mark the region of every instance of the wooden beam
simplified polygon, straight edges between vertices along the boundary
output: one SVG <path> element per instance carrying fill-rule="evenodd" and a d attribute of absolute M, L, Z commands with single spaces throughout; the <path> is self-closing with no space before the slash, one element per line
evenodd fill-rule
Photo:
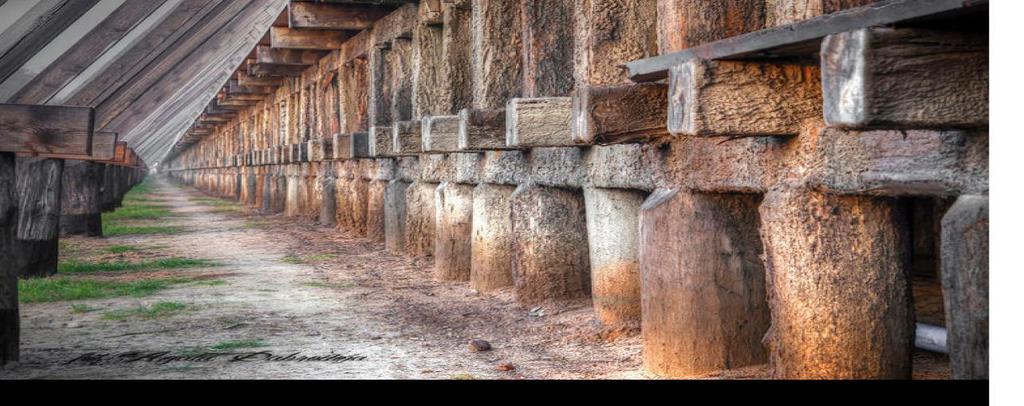
<path fill-rule="evenodd" d="M 291 77 L 300 76 L 307 67 L 300 65 L 285 65 L 271 64 L 258 63 L 249 65 L 249 75 L 259 77 L 271 76 L 284 77 Z"/>
<path fill-rule="evenodd" d="M 48 15 L 40 19 L 36 26 L 13 47 L 0 57 L 0 82 L 6 80 L 55 38 L 96 4 L 100 0 L 77 0 L 63 2 Z"/>
<path fill-rule="evenodd" d="M 572 140 L 578 144 L 607 144 L 650 140 L 668 134 L 666 127 L 667 115 L 668 87 L 662 84 L 651 83 L 608 86 L 581 86 L 576 89 L 573 101 Z"/>
<path fill-rule="evenodd" d="M 5 104 L 0 104 L 0 151 L 24 154 L 60 154 L 87 157 L 91 155 L 95 116 L 94 110 L 90 107 Z"/>
<path fill-rule="evenodd" d="M 256 63 L 288 65 L 301 65 L 305 66 L 317 64 L 320 59 L 328 53 L 324 51 L 281 48 L 273 48 L 269 46 L 261 46 L 256 47 Z"/>
<path fill-rule="evenodd" d="M 351 30 L 356 31 L 370 28 L 375 21 L 390 13 L 392 9 L 370 4 L 333 4 L 302 2 L 290 2 L 288 8 L 288 24 L 289 28 L 329 29 L 334 30 Z"/>
<path fill-rule="evenodd" d="M 949 18 L 971 13 L 987 11 L 988 0 L 967 1 L 961 0 L 884 0 L 872 5 L 849 9 L 816 18 L 795 23 L 753 32 L 712 42 L 680 51 L 625 63 L 630 79 L 639 82 L 656 81 L 666 78 L 671 67 L 696 59 L 771 59 L 783 57 L 809 57 L 817 54 L 820 49 L 820 42 L 825 36 L 875 26 L 883 26 L 925 18 Z"/>
<path fill-rule="evenodd" d="M 250 76 L 247 70 L 236 72 L 236 79 L 239 85 L 249 87 L 263 86 L 268 87 L 277 87 L 282 85 L 282 82 L 280 78 L 270 77 L 258 77 Z"/>
<path fill-rule="evenodd" d="M 330 50 L 339 49 L 348 36 L 345 32 L 317 30 L 307 30 L 293 29 L 281 27 L 271 27 L 271 48 L 286 48 L 312 50 Z"/>

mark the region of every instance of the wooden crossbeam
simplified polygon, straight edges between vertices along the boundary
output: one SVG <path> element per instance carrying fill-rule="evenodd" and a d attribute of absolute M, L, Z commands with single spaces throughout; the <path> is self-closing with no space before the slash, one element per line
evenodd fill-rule
<path fill-rule="evenodd" d="M 276 87 L 281 85 L 281 81 L 279 78 L 269 77 L 258 77 L 250 76 L 247 70 L 236 72 L 236 79 L 239 85 L 249 87 L 265 86 L 270 87 Z"/>
<path fill-rule="evenodd" d="M 256 63 L 290 65 L 301 65 L 305 66 L 317 64 L 320 58 L 326 55 L 326 51 L 282 48 L 273 48 L 269 46 L 257 46 L 256 51 Z"/>
<path fill-rule="evenodd" d="M 288 8 L 288 23 L 290 28 L 330 29 L 335 30 L 363 30 L 371 27 L 375 21 L 390 13 L 390 8 L 367 4 L 334 4 L 299 2 L 290 2 Z"/>
<path fill-rule="evenodd" d="M 0 151 L 35 155 L 39 154 L 62 155 L 86 158 L 91 157 L 95 117 L 94 109 L 88 107 L 7 104 L 0 104 Z"/>
<path fill-rule="evenodd" d="M 299 76 L 308 67 L 300 65 L 289 65 L 267 64 L 256 63 L 249 65 L 249 69 L 248 73 L 253 76 L 262 77 L 268 76 L 289 77 Z"/>
<path fill-rule="evenodd" d="M 281 27 L 271 27 L 271 48 L 285 48 L 311 50 L 331 50 L 338 49 L 349 36 L 344 32 L 338 31 L 293 29 Z"/>
<path fill-rule="evenodd" d="M 670 68 L 695 59 L 713 60 L 718 59 L 770 59 L 813 56 L 819 52 L 821 41 L 826 36 L 868 27 L 888 25 L 926 18 L 948 17 L 962 13 L 978 12 L 987 9 L 988 0 L 965 1 L 961 0 L 883 0 L 871 5 L 849 9 L 803 21 L 731 37 L 680 51 L 626 63 L 630 78 L 638 83 L 666 79 Z"/>

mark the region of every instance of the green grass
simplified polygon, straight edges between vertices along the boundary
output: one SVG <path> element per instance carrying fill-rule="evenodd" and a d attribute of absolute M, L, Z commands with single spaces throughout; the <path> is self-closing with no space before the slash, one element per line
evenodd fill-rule
<path fill-rule="evenodd" d="M 138 204 L 128 204 L 112 212 L 102 214 L 103 222 L 126 220 L 153 220 L 171 216 L 172 212 L 167 207 L 158 205 Z"/>
<path fill-rule="evenodd" d="M 337 255 L 329 253 L 323 253 L 321 254 L 316 254 L 309 257 L 308 256 L 308 260 L 313 261 L 324 261 L 331 260 L 337 258 Z"/>
<path fill-rule="evenodd" d="M 301 264 L 305 262 L 302 259 L 297 256 L 293 255 L 288 255 L 284 257 L 283 257 L 281 261 L 285 263 L 292 264 Z"/>
<path fill-rule="evenodd" d="M 222 341 L 208 348 L 212 350 L 229 350 L 245 348 L 253 348 L 264 347 L 268 345 L 264 341 L 257 339 L 246 339 L 242 340 L 238 340 Z"/>
<path fill-rule="evenodd" d="M 141 306 L 129 309 L 120 309 L 106 312 L 102 314 L 102 319 L 119 321 L 131 318 L 136 318 L 148 320 L 173 316 L 184 312 L 189 306 L 179 302 L 158 302 L 148 306 Z"/>
<path fill-rule="evenodd" d="M 141 251 L 141 248 L 131 245 L 113 245 L 105 248 L 104 250 L 110 253 L 118 254 L 132 252 L 136 252 Z"/>
<path fill-rule="evenodd" d="M 106 298 L 125 296 L 142 297 L 147 296 L 176 284 L 191 282 L 192 278 L 179 277 L 142 280 L 127 282 L 58 277 L 50 278 L 21 280 L 18 285 L 19 302 L 24 303 L 33 303 Z"/>
<path fill-rule="evenodd" d="M 194 285 L 199 286 L 221 286 L 226 285 L 229 283 L 227 281 L 221 280 L 202 280 L 194 283 Z"/>
<path fill-rule="evenodd" d="M 79 273 L 102 272 L 146 270 L 165 269 L 174 269 L 217 266 L 216 262 L 210 260 L 178 257 L 173 257 L 154 260 L 135 262 L 117 261 L 113 262 L 81 262 L 72 260 L 60 262 L 58 266 L 58 273 Z"/>
<path fill-rule="evenodd" d="M 184 227 L 178 226 L 141 226 L 120 224 L 113 222 L 103 222 L 103 235 L 109 237 L 113 236 L 130 235 L 166 234 L 176 234 L 184 231 Z"/>
<path fill-rule="evenodd" d="M 99 308 L 96 308 L 83 304 L 76 303 L 71 305 L 71 309 L 73 313 L 84 314 L 82 313 L 87 313 L 99 310 Z"/>

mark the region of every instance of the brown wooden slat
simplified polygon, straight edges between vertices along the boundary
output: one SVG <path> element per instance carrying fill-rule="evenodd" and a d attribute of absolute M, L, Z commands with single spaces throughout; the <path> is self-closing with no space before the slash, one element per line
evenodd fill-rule
<path fill-rule="evenodd" d="M 91 155 L 95 113 L 91 107 L 5 104 L 0 104 L 0 151 L 28 154 L 37 154 L 44 153 L 73 155 L 87 157 Z"/>
<path fill-rule="evenodd" d="M 318 3 L 290 2 L 288 8 L 289 28 L 298 28 L 326 29 L 341 30 L 363 30 L 371 27 L 375 21 L 388 14 L 391 10 L 390 8 L 365 4 L 342 5 Z"/>

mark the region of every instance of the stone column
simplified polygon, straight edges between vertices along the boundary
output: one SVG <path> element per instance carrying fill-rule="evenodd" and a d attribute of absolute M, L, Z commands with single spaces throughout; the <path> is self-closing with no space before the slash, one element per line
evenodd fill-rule
<path fill-rule="evenodd" d="M 696 193 L 671 189 L 657 189 L 643 205 L 640 223 L 640 271 L 643 276 L 642 326 L 644 347 L 644 367 L 661 376 L 684 377 L 767 362 L 767 352 L 761 341 L 769 325 L 769 311 L 765 290 L 765 274 L 761 258 L 762 244 L 758 234 L 758 195 Z"/>
<path fill-rule="evenodd" d="M 388 252 L 394 254 L 402 254 L 405 250 L 405 220 L 407 212 L 406 205 L 406 194 L 411 183 L 401 179 L 395 179 L 388 182 L 384 197 L 384 221 L 385 247 Z"/>
<path fill-rule="evenodd" d="M 512 251 L 511 196 L 516 188 L 514 186 L 480 183 L 473 192 L 470 286 L 481 293 L 504 287 L 513 285 L 512 272 Z"/>
<path fill-rule="evenodd" d="M 796 379 L 910 379 L 914 336 L 914 320 L 909 283 L 908 223 L 896 199 L 864 196 L 838 196 L 798 189 L 772 190 L 766 195 L 760 208 L 762 237 L 764 242 L 767 286 L 773 321 L 766 340 L 769 345 L 771 362 L 776 377 Z"/>
<path fill-rule="evenodd" d="M 473 185 L 450 182 L 441 182 L 435 192 L 435 240 L 434 244 L 435 270 L 435 277 L 442 281 L 469 281 L 471 274 L 471 251 L 473 200 Z"/>
<path fill-rule="evenodd" d="M 404 235 L 404 250 L 405 254 L 413 257 L 430 256 L 434 253 L 435 223 L 435 200 L 434 195 L 439 183 L 416 181 L 409 185 L 406 195 L 406 211 Z"/>
<path fill-rule="evenodd" d="M 646 195 L 642 192 L 623 189 L 612 189 L 588 187 L 584 189 L 592 289 L 591 294 L 595 310 L 599 319 L 607 326 L 636 324 L 640 322 L 640 281 L 638 247 L 639 212 Z"/>
<path fill-rule="evenodd" d="M 943 292 L 948 334 L 947 342 L 953 379 L 988 379 L 988 280 L 988 241 L 989 225 L 987 196 L 964 195 L 958 198 L 942 219 L 941 254 Z"/>
<path fill-rule="evenodd" d="M 581 193 L 573 190 L 525 183 L 519 186 L 512 195 L 513 265 L 514 286 L 517 299 L 522 304 L 529 305 L 552 299 L 567 299 L 585 297 L 591 292 L 589 259 L 584 201 Z"/>

